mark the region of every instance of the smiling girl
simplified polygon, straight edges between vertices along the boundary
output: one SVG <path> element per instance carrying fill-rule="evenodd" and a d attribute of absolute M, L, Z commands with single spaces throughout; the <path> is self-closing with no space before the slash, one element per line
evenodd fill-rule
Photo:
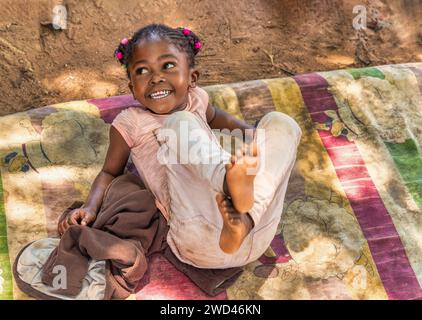
<path fill-rule="evenodd" d="M 113 179 L 122 174 L 130 156 L 145 185 L 154 196 L 157 207 L 166 218 L 169 225 L 167 241 L 173 253 L 183 262 L 202 268 L 222 268 L 240 266 L 259 258 L 267 248 L 274 236 L 280 219 L 288 180 L 295 161 L 301 130 L 295 121 L 287 115 L 277 112 L 272 112 L 263 117 L 256 128 L 209 104 L 208 94 L 197 85 L 200 73 L 195 66 L 195 57 L 202 47 L 201 40 L 188 28 L 173 28 L 163 25 L 152 24 L 140 29 L 130 39 L 124 38 L 114 53 L 116 57 L 126 68 L 131 92 L 140 105 L 126 109 L 117 116 L 110 127 L 110 143 L 103 167 L 94 182 L 85 204 L 82 208 L 71 211 L 58 227 L 61 234 L 72 225 L 77 224 L 88 226 L 96 219 L 105 191 Z M 250 144 L 246 144 L 233 156 L 221 147 L 212 129 L 240 130 L 245 135 L 248 130 L 253 130 L 256 139 Z M 167 154 L 177 159 L 177 163 L 169 163 L 160 158 L 160 150 L 164 145 Z M 200 148 L 200 152 L 192 152 L 198 144 L 212 147 Z M 167 131 L 173 132 L 175 139 L 167 139 Z M 199 132 L 200 140 L 191 140 L 195 132 Z"/>

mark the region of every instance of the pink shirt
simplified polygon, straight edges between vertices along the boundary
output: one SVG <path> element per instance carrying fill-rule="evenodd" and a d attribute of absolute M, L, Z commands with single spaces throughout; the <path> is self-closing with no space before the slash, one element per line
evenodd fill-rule
<path fill-rule="evenodd" d="M 159 163 L 157 159 L 157 153 L 160 146 L 156 138 L 156 134 L 170 114 L 161 115 L 152 113 L 145 107 L 141 105 L 140 106 L 128 108 L 119 113 L 112 123 L 122 136 L 131 150 L 131 158 L 145 185 L 155 197 L 155 202 L 157 207 L 168 221 L 170 217 L 170 199 L 167 182 L 166 166 Z M 197 115 L 207 124 L 206 113 L 209 100 L 208 93 L 200 87 L 190 88 L 188 95 L 188 100 L 187 105 L 184 111 L 189 111 Z"/>

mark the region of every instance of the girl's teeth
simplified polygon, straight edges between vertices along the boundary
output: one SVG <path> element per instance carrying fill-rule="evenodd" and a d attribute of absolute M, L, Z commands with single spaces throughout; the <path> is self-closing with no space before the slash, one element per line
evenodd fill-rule
<path fill-rule="evenodd" d="M 149 96 L 151 96 L 151 98 L 156 99 L 162 98 L 168 96 L 170 93 L 170 91 L 167 90 L 163 91 L 155 92 Z"/>

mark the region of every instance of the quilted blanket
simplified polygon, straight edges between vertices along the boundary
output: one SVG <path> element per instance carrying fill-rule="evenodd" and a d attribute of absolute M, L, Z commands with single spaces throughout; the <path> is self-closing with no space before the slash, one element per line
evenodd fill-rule
<path fill-rule="evenodd" d="M 290 179 L 281 221 L 272 244 L 260 259 L 248 265 L 235 284 L 215 298 L 220 299 L 422 299 L 422 63 L 414 63 L 314 73 L 285 78 L 268 79 L 203 87 L 209 94 L 211 103 L 252 124 L 266 113 L 275 110 L 288 114 L 300 124 L 303 133 L 294 170 Z M 0 117 L 0 299 L 28 299 L 17 287 L 12 276 L 11 267 L 19 250 L 28 243 L 41 238 L 56 236 L 57 220 L 66 207 L 76 200 L 85 200 L 92 182 L 102 165 L 107 147 L 109 125 L 121 110 L 137 104 L 130 95 L 63 103 Z M 140 282 L 133 299 L 210 299 L 183 274 L 178 271 L 162 256 L 158 254 L 152 257 L 147 275 Z M 136 168 L 129 162 L 126 169 L 133 172 Z"/>

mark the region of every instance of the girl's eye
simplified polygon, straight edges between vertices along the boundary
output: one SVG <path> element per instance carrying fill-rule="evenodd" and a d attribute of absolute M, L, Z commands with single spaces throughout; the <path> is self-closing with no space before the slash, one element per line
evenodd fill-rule
<path fill-rule="evenodd" d="M 175 65 L 176 64 L 172 63 L 169 62 L 164 64 L 165 69 L 173 68 Z"/>
<path fill-rule="evenodd" d="M 147 72 L 146 68 L 140 67 L 142 68 L 138 68 L 136 71 L 136 74 L 145 74 L 143 73 Z"/>

